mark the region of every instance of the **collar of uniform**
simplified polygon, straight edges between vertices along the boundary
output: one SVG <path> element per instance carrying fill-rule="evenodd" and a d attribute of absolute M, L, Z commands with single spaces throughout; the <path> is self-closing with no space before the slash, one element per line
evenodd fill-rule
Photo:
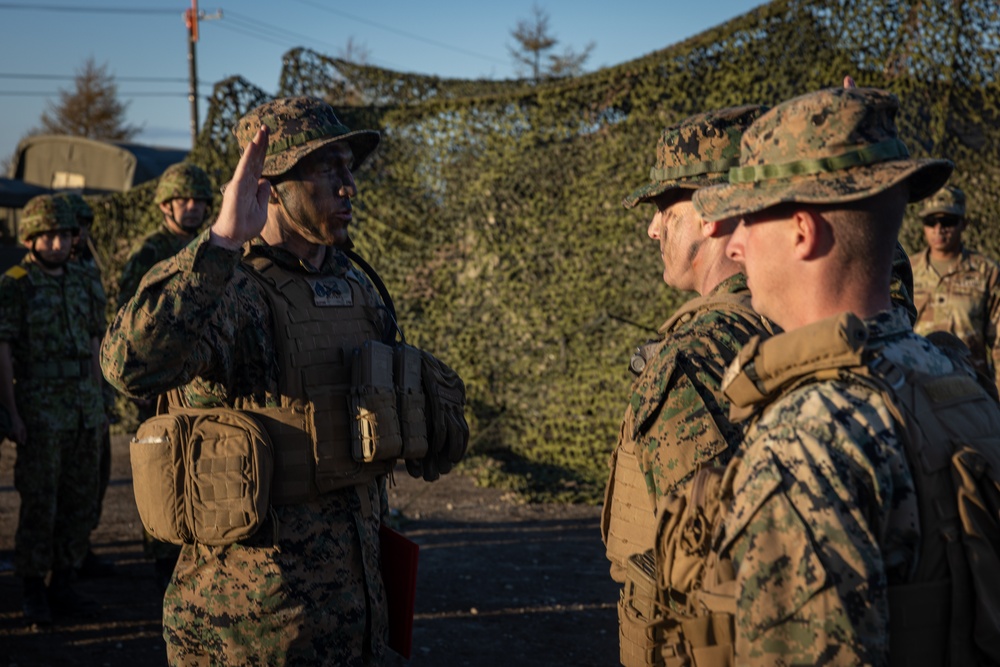
<path fill-rule="evenodd" d="M 351 267 L 350 261 L 340 249 L 334 246 L 328 246 L 323 262 L 319 267 L 312 266 L 285 248 L 269 245 L 265 240 L 258 236 L 249 242 L 249 252 L 266 257 L 283 268 L 291 270 L 297 270 L 309 273 L 342 275 L 348 271 Z"/>
<path fill-rule="evenodd" d="M 890 310 L 882 311 L 870 318 L 865 319 L 864 323 L 869 333 L 869 340 L 882 340 L 898 336 L 913 330 L 906 312 L 904 308 L 891 308 Z"/>
<path fill-rule="evenodd" d="M 748 289 L 747 282 L 745 274 L 739 272 L 721 281 L 714 289 L 710 291 L 710 294 L 721 293 L 729 293 L 733 294 L 743 292 Z"/>

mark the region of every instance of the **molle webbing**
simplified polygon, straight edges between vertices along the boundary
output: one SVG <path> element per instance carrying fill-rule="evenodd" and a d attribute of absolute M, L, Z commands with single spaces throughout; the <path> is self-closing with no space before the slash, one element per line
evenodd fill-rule
<path fill-rule="evenodd" d="M 652 502 L 639 466 L 635 444 L 631 439 L 633 413 L 629 408 L 621 433 L 619 441 L 611 460 L 611 471 L 605 492 L 601 528 L 608 559 L 612 562 L 611 573 L 615 581 L 623 581 L 628 559 L 631 555 L 645 551 L 653 546 L 655 520 Z"/>
<path fill-rule="evenodd" d="M 280 407 L 270 408 L 248 405 L 233 406 L 254 413 L 268 431 L 275 446 L 275 477 L 272 486 L 272 504 L 285 504 L 299 502 L 333 490 L 361 484 L 387 472 L 390 463 L 361 464 L 353 459 L 349 400 L 353 351 L 367 340 L 380 338 L 376 305 L 369 302 L 366 290 L 350 275 L 332 276 L 288 271 L 263 256 L 250 254 L 243 260 L 248 272 L 262 287 L 269 300 L 273 316 L 275 354 L 278 367 Z M 334 282 L 345 304 L 340 306 L 316 306 L 313 288 L 308 281 L 316 278 Z"/>

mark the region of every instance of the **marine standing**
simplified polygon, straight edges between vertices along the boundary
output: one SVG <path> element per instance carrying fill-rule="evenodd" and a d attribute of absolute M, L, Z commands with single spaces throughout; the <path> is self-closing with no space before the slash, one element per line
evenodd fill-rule
<path fill-rule="evenodd" d="M 948 331 L 966 342 L 977 370 L 996 381 L 1000 380 L 1000 337 L 997 332 L 1000 321 L 1000 267 L 997 263 L 963 244 L 962 235 L 967 226 L 965 193 L 958 188 L 948 184 L 928 199 L 920 209 L 927 249 L 911 257 L 914 282 L 914 301 L 918 311 L 918 320 L 913 329 L 922 336 L 934 331 Z"/>
<path fill-rule="evenodd" d="M 741 440 L 741 428 L 728 420 L 729 403 L 719 388 L 725 368 L 752 337 L 770 332 L 769 326 L 751 309 L 750 296 L 741 267 L 724 254 L 736 220 L 706 222 L 695 210 L 691 198 L 699 188 L 725 181 L 729 168 L 738 164 L 741 133 L 766 109 L 750 104 L 699 114 L 665 129 L 659 140 L 649 182 L 622 200 L 627 209 L 646 202 L 656 208 L 646 230 L 650 239 L 657 243 L 663 266 L 662 281 L 677 290 L 697 292 L 700 296 L 685 303 L 659 330 L 664 339 L 644 351 L 645 365 L 632 386 L 608 480 L 601 528 L 614 580 L 625 584 L 619 607 L 621 663 L 640 666 L 662 640 L 654 628 L 653 598 L 641 595 L 656 586 L 633 581 L 644 572 L 628 559 L 641 558 L 652 548 L 658 500 L 684 487 L 696 470 L 706 466 L 725 466 Z"/>
<path fill-rule="evenodd" d="M 908 582 L 916 572 L 921 530 L 914 477 L 886 396 L 845 371 L 851 364 L 874 368 L 890 364 L 901 371 L 936 377 L 956 372 L 952 358 L 913 332 L 905 310 L 891 305 L 889 284 L 896 239 L 907 203 L 923 199 L 943 185 L 953 168 L 948 161 L 912 159 L 896 132 L 897 99 L 877 89 L 827 89 L 786 101 L 763 116 L 744 134 L 740 166 L 730 171 L 730 183 L 698 191 L 693 202 L 706 219 L 740 218 L 726 252 L 744 265 L 755 308 L 786 332 L 744 349 L 722 383 L 738 417 L 752 416 L 745 442 L 722 478 L 723 521 L 711 544 L 716 576 L 729 578 L 734 599 L 734 664 L 888 664 L 889 655 L 889 587 Z"/>
<path fill-rule="evenodd" d="M 91 273 L 68 261 L 79 225 L 69 207 L 48 195 L 29 200 L 21 215 L 19 238 L 29 251 L 24 260 L 0 277 L 0 309 L 5 314 L 0 323 L 0 397 L 11 418 L 11 438 L 16 444 L 15 485 L 21 500 L 15 543 L 15 569 L 23 584 L 23 614 L 29 623 L 49 624 L 53 614 L 88 612 L 89 604 L 73 589 L 74 570 L 80 567 L 86 554 L 97 508 L 101 433 L 107 428 L 100 385 L 99 346 L 105 327 L 105 300 L 103 291 Z M 48 589 L 44 579 L 51 573 Z"/>
<path fill-rule="evenodd" d="M 380 572 L 379 530 L 388 511 L 385 477 L 393 464 L 392 452 L 380 453 L 395 422 L 395 396 L 382 404 L 360 376 L 367 366 L 360 359 L 396 334 L 391 310 L 348 256 L 356 170 L 377 147 L 379 134 L 369 130 L 352 131 L 340 123 L 330 106 L 316 98 L 296 97 L 267 102 L 241 118 L 233 131 L 244 152 L 225 193 L 217 221 L 177 255 L 153 268 L 135 297 L 121 309 L 104 342 L 101 361 L 108 380 L 127 395 L 145 397 L 168 392 L 181 405 L 271 416 L 271 439 L 276 452 L 269 521 L 248 540 L 220 546 L 185 544 L 164 599 L 164 632 L 170 664 L 250 664 L 345 665 L 379 664 L 385 657 L 387 637 L 385 593 Z M 451 377 L 449 396 L 427 401 L 427 454 L 408 469 L 431 480 L 463 456 L 469 433 L 462 412 L 464 385 L 428 353 L 421 353 L 425 392 L 434 369 Z M 381 377 L 392 370 L 379 363 L 366 368 Z M 419 414 L 403 418 L 412 425 Z"/>

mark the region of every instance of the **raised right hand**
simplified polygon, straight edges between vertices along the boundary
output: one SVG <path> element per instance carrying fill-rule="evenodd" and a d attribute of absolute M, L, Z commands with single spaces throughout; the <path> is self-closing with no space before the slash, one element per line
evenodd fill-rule
<path fill-rule="evenodd" d="M 213 243 L 234 250 L 238 249 L 247 241 L 257 236 L 266 222 L 268 201 L 270 193 L 270 183 L 261 177 L 268 144 L 268 128 L 262 125 L 254 137 L 246 146 L 234 172 L 233 178 L 226 187 L 218 216 L 211 228 L 211 239 Z"/>

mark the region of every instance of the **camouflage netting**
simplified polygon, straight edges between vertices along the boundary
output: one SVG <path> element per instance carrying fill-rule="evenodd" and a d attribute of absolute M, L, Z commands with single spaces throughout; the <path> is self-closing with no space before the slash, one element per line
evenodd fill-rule
<path fill-rule="evenodd" d="M 327 98 L 350 127 L 376 127 L 384 132 L 383 146 L 359 174 L 358 248 L 380 271 L 395 297 L 409 342 L 432 349 L 461 373 L 468 385 L 475 468 L 483 478 L 535 497 L 598 501 L 630 378 L 625 370 L 630 355 L 685 297 L 663 286 L 658 254 L 645 233 L 649 209 L 623 210 L 620 199 L 648 178 L 657 138 L 664 127 L 702 110 L 743 103 L 774 103 L 817 88 L 840 85 L 844 74 L 852 74 L 859 85 L 888 88 L 902 98 L 901 133 L 914 155 L 952 158 L 958 166 L 952 182 L 966 190 L 973 227 L 968 241 L 997 258 L 1000 241 L 991 224 L 1000 218 L 1000 125 L 997 121 L 1000 24 L 995 0 L 778 0 L 686 41 L 633 61 L 576 78 L 545 82 L 448 80 L 356 65 L 305 50 L 288 52 L 277 95 L 308 94 Z M 237 116 L 269 97 L 242 79 L 218 83 L 193 161 L 206 168 L 218 186 L 230 175 L 237 153 L 228 130 Z M 97 239 L 114 276 L 132 240 L 154 226 L 150 186 L 97 203 Z M 908 249 L 920 247 L 919 225 L 909 220 L 903 236 Z"/>

